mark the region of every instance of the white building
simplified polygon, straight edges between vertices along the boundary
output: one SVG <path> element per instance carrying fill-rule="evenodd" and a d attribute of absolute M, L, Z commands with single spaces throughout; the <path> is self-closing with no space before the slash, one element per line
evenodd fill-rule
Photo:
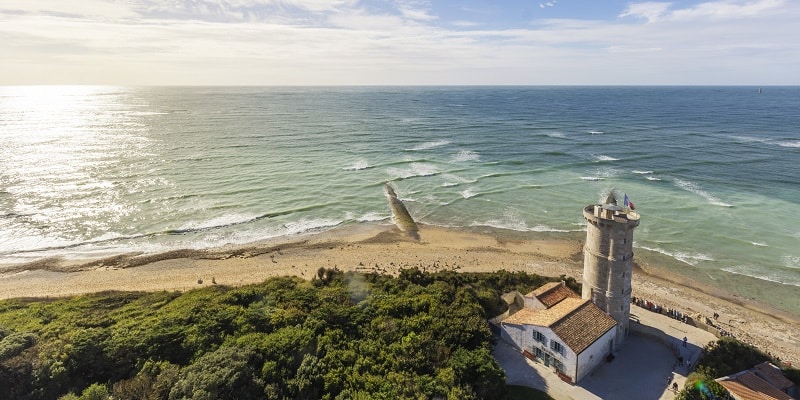
<path fill-rule="evenodd" d="M 513 344 L 527 357 L 554 369 L 562 379 L 568 382 L 576 383 L 593 370 L 612 352 L 617 331 L 617 322 L 588 299 L 582 299 L 566 287 L 563 282 L 553 282 L 545 285 L 524 296 L 517 292 L 512 296 L 506 297 L 511 313 L 504 318 L 498 317 L 503 339 Z"/>

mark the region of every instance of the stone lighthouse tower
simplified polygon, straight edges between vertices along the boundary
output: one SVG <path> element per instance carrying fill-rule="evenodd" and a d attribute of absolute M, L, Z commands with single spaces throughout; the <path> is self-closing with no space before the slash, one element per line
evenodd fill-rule
<path fill-rule="evenodd" d="M 613 193 L 607 197 L 604 204 L 590 205 L 584 208 L 583 215 L 587 222 L 587 235 L 584 250 L 584 264 L 582 298 L 589 299 L 613 318 L 618 325 L 614 348 L 620 348 L 628 334 L 631 298 L 631 289 L 633 229 L 639 225 L 639 215 L 626 206 L 619 206 Z"/>

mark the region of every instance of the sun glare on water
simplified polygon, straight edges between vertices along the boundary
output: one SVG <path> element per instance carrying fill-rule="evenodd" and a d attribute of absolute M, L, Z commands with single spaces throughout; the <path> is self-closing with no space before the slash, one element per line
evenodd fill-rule
<path fill-rule="evenodd" d="M 117 163 L 122 153 L 130 150 L 130 135 L 124 131 L 124 105 L 120 101 L 120 92 L 117 88 L 90 86 L 20 86 L 0 88 L 0 137 L 3 143 L 0 160 L 0 186 L 13 200 L 13 204 L 3 204 L 7 213 L 26 217 L 13 222 L 30 224 L 31 239 L 44 233 L 51 238 L 62 238 L 66 243 L 77 237 L 93 236 L 106 227 L 97 225 L 112 213 L 125 212 L 117 201 L 117 195 L 112 180 L 108 178 L 107 169 Z M 0 248 L 16 248 L 35 247 L 35 243 L 27 243 L 26 237 L 0 240 Z"/>

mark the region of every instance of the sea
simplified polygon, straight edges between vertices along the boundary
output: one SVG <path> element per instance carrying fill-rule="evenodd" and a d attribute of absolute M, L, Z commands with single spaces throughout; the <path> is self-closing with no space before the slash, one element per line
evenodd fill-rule
<path fill-rule="evenodd" d="M 24 263 L 56 256 L 71 259 L 95 258 L 130 252 L 159 253 L 167 250 L 241 244 L 362 224 L 389 224 L 392 217 L 382 188 L 389 181 L 418 223 L 457 228 L 487 227 L 520 232 L 578 235 L 585 230 L 582 207 L 602 200 L 609 191 L 628 197 L 642 217 L 633 242 L 637 257 L 661 258 L 668 272 L 800 315 L 800 87 L 200 87 L 0 86 L 0 265 Z"/>

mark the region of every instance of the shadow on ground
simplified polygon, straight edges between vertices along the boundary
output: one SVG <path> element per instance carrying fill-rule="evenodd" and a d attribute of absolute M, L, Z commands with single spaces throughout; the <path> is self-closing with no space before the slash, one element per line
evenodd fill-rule
<path fill-rule="evenodd" d="M 675 354 L 668 346 L 651 338 L 637 335 L 632 335 L 627 338 L 625 345 L 616 355 L 615 359 L 600 366 L 587 377 L 582 380 L 579 386 L 596 396 L 603 399 L 640 399 L 644 400 L 661 398 L 667 388 L 671 385 L 677 361 Z"/>
<path fill-rule="evenodd" d="M 498 336 L 494 336 L 498 341 L 493 350 L 493 355 L 503 368 L 506 374 L 506 383 L 509 385 L 514 385 L 530 387 L 538 389 L 547 393 L 551 392 L 548 382 L 534 366 L 514 347 L 504 342 Z"/>
<path fill-rule="evenodd" d="M 572 385 L 559 379 L 552 369 L 528 360 L 514 347 L 499 339 L 493 350 L 493 354 L 507 374 L 507 384 L 532 387 L 543 391 L 557 400 L 584 399 L 624 400 L 633 399 L 642 400 L 673 399 L 674 393 L 668 390 L 674 378 L 682 389 L 689 367 L 685 364 L 678 364 L 677 354 L 699 354 L 700 348 L 690 343 L 685 347 L 677 342 L 672 347 L 649 336 L 633 334 L 628 337 L 624 346 L 615 356 L 613 361 L 603 363 L 588 376 L 583 378 L 578 385 Z"/>

